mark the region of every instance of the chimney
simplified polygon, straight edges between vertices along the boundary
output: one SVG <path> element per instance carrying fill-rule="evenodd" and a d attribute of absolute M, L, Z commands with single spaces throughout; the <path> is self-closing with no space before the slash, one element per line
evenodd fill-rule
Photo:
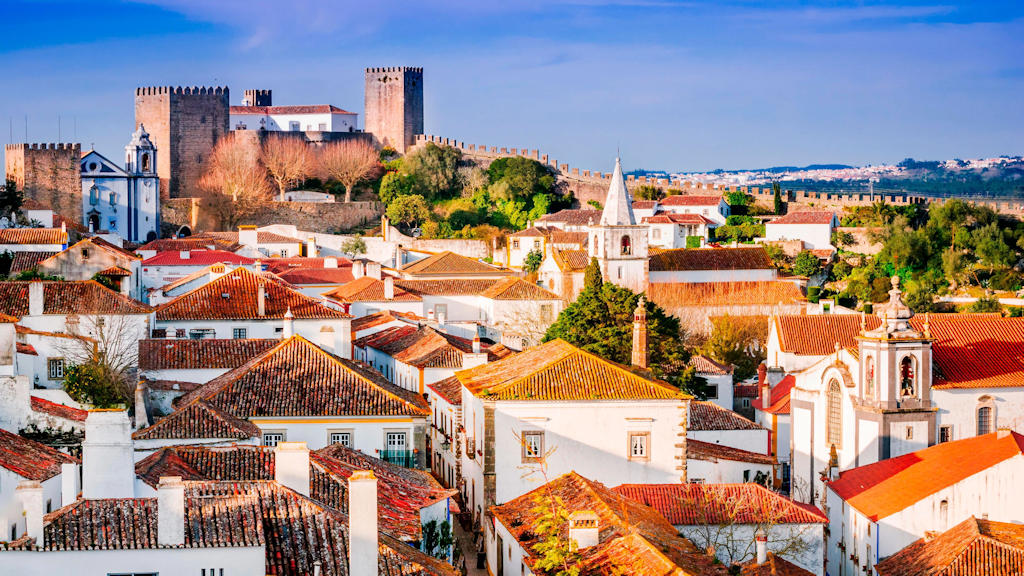
<path fill-rule="evenodd" d="M 646 301 L 642 295 L 634 312 L 633 327 L 633 343 L 631 363 L 635 366 L 646 369 L 648 366 L 648 349 L 647 336 Z"/>
<path fill-rule="evenodd" d="M 758 380 L 759 384 L 763 384 L 766 382 L 767 366 L 764 361 L 758 365 L 757 370 Z"/>
<path fill-rule="evenodd" d="M 388 276 L 383 279 L 384 285 L 384 298 L 387 300 L 394 300 L 394 279 L 392 276 Z"/>
<path fill-rule="evenodd" d="M 283 330 L 282 332 L 284 340 L 290 338 L 294 335 L 294 319 L 289 306 L 284 316 L 283 323 Z"/>
<path fill-rule="evenodd" d="M 257 292 L 257 312 L 259 317 L 265 316 L 266 291 L 264 282 L 261 279 L 258 283 Z"/>
<path fill-rule="evenodd" d="M 326 269 L 334 269 L 338 268 L 338 262 L 337 258 L 333 257 L 325 257 L 323 260 L 323 267 Z M 353 263 L 353 272 L 355 267 Z"/>
<path fill-rule="evenodd" d="M 361 260 L 355 260 L 352 264 L 352 274 L 354 279 L 360 278 L 366 275 L 365 272 L 365 262 Z"/>
<path fill-rule="evenodd" d="M 767 560 L 767 537 L 764 531 L 759 528 L 755 534 L 756 556 L 756 565 L 763 565 Z"/>
<path fill-rule="evenodd" d="M 29 283 L 29 316 L 41 316 L 44 312 L 44 282 L 37 280 Z"/>
<path fill-rule="evenodd" d="M 596 512 L 588 511 L 575 511 L 570 514 L 568 519 L 569 527 L 569 541 L 579 550 L 594 546 L 599 543 L 599 521 Z"/>
<path fill-rule="evenodd" d="M 378 541 L 377 480 L 371 470 L 354 471 L 348 480 L 349 544 L 349 576 L 378 576 Z"/>
<path fill-rule="evenodd" d="M 66 506 L 76 501 L 79 490 L 79 475 L 78 464 L 72 463 L 61 463 L 61 507 Z"/>
<path fill-rule="evenodd" d="M 83 485 L 83 497 L 87 499 L 110 498 L 134 498 L 134 483 L 135 479 L 133 455 L 134 450 L 131 435 L 131 428 L 127 411 L 121 410 L 90 410 L 85 422 L 85 438 L 82 445 Z"/>
<path fill-rule="evenodd" d="M 366 271 L 366 275 L 378 280 L 382 280 L 382 268 L 380 263 L 371 261 L 365 261 Z"/>
<path fill-rule="evenodd" d="M 307 239 L 306 246 L 307 249 L 306 253 L 306 257 L 311 258 L 317 257 L 317 246 L 315 241 L 315 237 L 311 236 Z"/>
<path fill-rule="evenodd" d="M 157 490 L 157 537 L 159 545 L 172 547 L 185 545 L 185 509 L 184 486 L 181 476 L 164 476 L 159 479 Z"/>
<path fill-rule="evenodd" d="M 400 270 L 404 265 L 405 253 L 401 245 L 397 245 L 395 249 L 395 258 L 394 267 Z"/>
<path fill-rule="evenodd" d="M 238 242 L 244 246 L 256 249 L 258 244 L 258 233 L 255 225 L 245 225 L 243 226 L 239 226 Z"/>
<path fill-rule="evenodd" d="M 179 250 L 179 255 L 180 259 L 185 260 L 189 260 L 190 258 L 190 251 L 186 250 L 181 250 L 180 252 Z"/>
<path fill-rule="evenodd" d="M 481 352 L 481 342 L 479 334 L 475 334 L 472 343 L 472 353 L 476 354 Z"/>
<path fill-rule="evenodd" d="M 305 442 L 279 442 L 274 449 L 275 461 L 274 479 L 280 484 L 306 496 L 310 495 L 310 461 L 309 450 Z"/>
<path fill-rule="evenodd" d="M 34 539 L 36 546 L 45 546 L 43 525 L 44 507 L 43 501 L 44 497 L 42 484 L 38 481 L 25 480 L 18 483 L 15 492 L 22 504 L 26 521 L 26 530 L 28 537 Z"/>
<path fill-rule="evenodd" d="M 147 400 L 147 386 L 144 380 L 140 380 L 137 384 L 135 391 L 135 428 L 140 429 L 149 425 L 149 421 L 146 404 Z"/>

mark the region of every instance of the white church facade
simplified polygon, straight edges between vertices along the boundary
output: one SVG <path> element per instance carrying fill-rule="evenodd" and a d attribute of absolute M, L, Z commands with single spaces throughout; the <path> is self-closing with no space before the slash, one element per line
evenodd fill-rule
<path fill-rule="evenodd" d="M 126 147 L 126 162 L 123 168 L 93 150 L 86 152 L 80 162 L 82 190 L 82 220 L 92 232 L 105 232 L 117 236 L 126 241 L 141 243 L 158 238 L 160 231 L 159 181 L 156 171 L 156 148 L 141 124 Z"/>

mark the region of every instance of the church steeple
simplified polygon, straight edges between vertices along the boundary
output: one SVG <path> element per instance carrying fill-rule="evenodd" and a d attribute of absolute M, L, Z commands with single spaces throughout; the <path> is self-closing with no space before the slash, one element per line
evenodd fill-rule
<path fill-rule="evenodd" d="M 602 213 L 600 224 L 604 226 L 626 226 L 637 224 L 632 210 L 632 200 L 626 185 L 622 171 L 620 159 L 616 157 L 616 163 Z"/>

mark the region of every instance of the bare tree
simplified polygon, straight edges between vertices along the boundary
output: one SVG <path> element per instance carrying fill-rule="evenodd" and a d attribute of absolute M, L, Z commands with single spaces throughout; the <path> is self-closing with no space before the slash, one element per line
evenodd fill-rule
<path fill-rule="evenodd" d="M 284 202 L 286 190 L 308 176 L 313 167 L 313 157 L 305 140 L 278 135 L 265 138 L 260 150 L 260 160 L 266 168 L 279 191 L 279 199 Z"/>
<path fill-rule="evenodd" d="M 503 337 L 517 338 L 521 340 L 523 349 L 534 346 L 539 345 L 551 324 L 555 321 L 557 314 L 552 310 L 544 313 L 538 305 L 525 306 L 521 305 L 515 305 L 506 310 L 501 321 L 497 326 L 502 331 Z"/>
<path fill-rule="evenodd" d="M 243 219 L 256 213 L 268 199 L 271 190 L 266 168 L 259 161 L 259 148 L 233 135 L 229 135 L 218 141 L 211 154 L 204 174 L 199 183 L 224 227 L 233 228 Z"/>
<path fill-rule="evenodd" d="M 378 152 L 370 143 L 362 140 L 343 140 L 325 145 L 318 154 L 320 169 L 323 175 L 330 179 L 336 180 L 345 186 L 345 202 L 351 202 L 353 188 L 360 183 L 370 178 L 380 167 Z"/>

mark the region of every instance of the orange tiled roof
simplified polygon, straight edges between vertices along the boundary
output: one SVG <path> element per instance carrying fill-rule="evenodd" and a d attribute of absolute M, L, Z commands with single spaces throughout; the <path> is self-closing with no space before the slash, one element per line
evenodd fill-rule
<path fill-rule="evenodd" d="M 147 314 L 151 311 L 150 307 L 111 290 L 92 280 L 84 281 L 38 281 L 43 283 L 44 304 L 43 313 L 55 315 L 82 314 L 121 314 L 130 315 Z M 26 316 L 29 312 L 29 281 L 0 281 L 0 313 L 18 317 Z"/>
<path fill-rule="evenodd" d="M 33 411 L 43 413 L 60 418 L 77 422 L 85 422 L 88 414 L 88 411 L 54 402 L 35 396 L 31 396 L 31 408 Z"/>
<path fill-rule="evenodd" d="M 511 277 L 495 281 L 489 288 L 481 292 L 481 296 L 495 300 L 559 300 L 559 296 L 538 285 L 516 277 Z"/>
<path fill-rule="evenodd" d="M 690 403 L 689 417 L 687 425 L 689 430 L 694 431 L 731 430 L 764 430 L 764 428 L 731 410 L 725 409 L 710 401 L 694 401 Z"/>
<path fill-rule="evenodd" d="M 68 243 L 68 235 L 66 231 L 59 228 L 7 228 L 5 229 L 0 229 L 0 245 L 27 245 L 31 244 L 50 245 L 63 245 Z"/>
<path fill-rule="evenodd" d="M 789 414 L 791 410 L 790 395 L 791 391 L 795 384 L 795 377 L 791 374 L 786 376 L 770 389 L 769 407 L 762 407 L 762 399 L 760 395 L 750 403 L 755 409 L 774 414 Z"/>
<path fill-rule="evenodd" d="M 394 298 L 390 301 L 421 301 L 423 296 L 453 295 L 476 295 L 495 300 L 560 300 L 559 296 L 541 287 L 516 277 L 498 279 L 488 278 L 427 280 L 423 279 L 394 279 Z M 343 302 L 384 302 L 384 281 L 365 276 L 325 293 L 326 297 Z"/>
<path fill-rule="evenodd" d="M 650 256 L 650 272 L 667 271 L 728 270 L 772 269 L 773 264 L 762 246 L 754 247 L 722 248 L 683 248 L 667 250 Z"/>
<path fill-rule="evenodd" d="M 324 293 L 326 297 L 345 303 L 371 301 L 369 302 L 385 301 L 384 292 L 384 281 L 368 276 L 364 276 Z M 406 290 L 396 283 L 392 301 L 422 301 L 420 296 Z"/>
<path fill-rule="evenodd" d="M 445 275 L 459 274 L 470 276 L 485 276 L 506 275 L 512 272 L 495 267 L 475 259 L 466 257 L 449 251 L 444 251 L 405 265 L 399 270 L 403 275 L 420 276 Z"/>
<path fill-rule="evenodd" d="M 248 421 L 237 417 L 226 411 L 218 408 L 203 400 L 198 400 L 187 405 L 158 420 L 152 425 L 141 429 L 132 434 L 135 440 L 229 439 L 241 440 L 260 437 L 260 428 Z"/>
<path fill-rule="evenodd" d="M 13 253 L 13 258 L 10 267 L 9 274 L 14 275 L 20 272 L 34 268 L 41 262 L 61 252 L 43 251 L 19 251 Z"/>
<path fill-rule="evenodd" d="M 282 319 L 289 309 L 295 319 L 337 319 L 349 317 L 346 313 L 330 308 L 317 299 L 304 295 L 276 277 L 268 275 L 259 275 L 244 268 L 237 268 L 229 273 L 158 307 L 155 312 L 157 321 L 208 319 Z M 258 284 L 265 286 L 265 313 L 261 316 L 258 312 Z"/>
<path fill-rule="evenodd" d="M 354 115 L 356 113 L 349 112 L 333 105 L 298 105 L 276 106 L 230 106 L 230 114 L 249 114 L 262 115 L 285 114 L 331 114 Z"/>
<path fill-rule="evenodd" d="M 534 547 L 540 540 L 534 529 L 539 519 L 536 498 L 558 498 L 569 512 L 590 511 L 597 515 L 600 529 L 598 544 L 581 550 L 581 573 L 602 575 L 623 574 L 642 576 L 654 576 L 699 574 L 705 576 L 726 574 L 726 568 L 696 548 L 694 544 L 679 535 L 673 526 L 654 509 L 619 494 L 598 482 L 587 479 L 574 472 L 570 472 L 530 492 L 501 505 L 490 508 L 493 515 L 513 536 L 527 555 L 526 562 L 532 564 L 536 556 Z"/>
<path fill-rule="evenodd" d="M 293 285 L 319 285 L 342 284 L 353 281 L 354 277 L 350 266 L 345 267 L 329 268 L 299 267 L 287 269 L 282 269 L 277 272 L 277 276 Z"/>
<path fill-rule="evenodd" d="M 242 246 L 235 241 L 231 241 L 219 238 L 206 236 L 191 236 L 193 237 L 160 239 L 149 242 L 139 247 L 136 251 L 153 251 L 158 252 L 172 251 L 195 250 L 195 249 L 224 250 L 232 252 L 239 250 Z"/>
<path fill-rule="evenodd" d="M 198 369 L 232 369 L 238 367 L 280 343 L 280 339 L 144 339 L 139 341 L 139 369 L 144 371 L 155 370 Z"/>
<path fill-rule="evenodd" d="M 538 223 L 555 222 L 579 226 L 586 225 L 591 223 L 597 224 L 600 220 L 603 211 L 594 209 L 564 209 L 555 213 L 543 215 L 537 221 Z"/>
<path fill-rule="evenodd" d="M 746 281 L 742 282 L 663 283 L 650 283 L 647 288 L 647 295 L 650 300 L 667 309 L 686 307 L 762 306 L 773 306 L 779 304 L 805 301 L 800 289 L 795 283 L 787 281 Z"/>
<path fill-rule="evenodd" d="M 874 522 L 906 508 L 936 492 L 959 482 L 1006 460 L 1024 454 L 1024 436 L 1008 430 L 1001 430 L 986 435 L 938 444 L 915 452 L 841 472 L 839 478 L 828 483 L 829 489 Z"/>
<path fill-rule="evenodd" d="M 774 465 L 778 463 L 772 455 L 758 453 L 725 445 L 695 440 L 688 438 L 686 444 L 686 451 L 688 459 L 716 462 L 722 460 L 768 465 Z"/>
<path fill-rule="evenodd" d="M 724 197 L 717 195 L 671 195 L 659 201 L 660 205 L 669 206 L 719 206 Z"/>
<path fill-rule="evenodd" d="M 651 507 L 661 513 L 672 525 L 737 524 L 792 524 L 827 523 L 828 519 L 822 511 L 812 505 L 796 502 L 755 483 L 735 484 L 686 484 L 626 484 L 613 488 L 615 492 Z"/>
<path fill-rule="evenodd" d="M 572 250 L 563 250 L 553 249 L 552 254 L 556 263 L 562 271 L 573 272 L 586 270 L 585 269 L 590 262 L 590 256 L 588 250 L 584 249 Z"/>
<path fill-rule="evenodd" d="M 303 244 L 302 240 L 267 231 L 257 231 L 257 244 L 292 244 L 296 243 Z M 238 231 L 225 231 L 223 232 L 203 232 L 192 237 L 195 238 L 206 238 L 234 243 L 239 243 L 239 235 Z"/>
<path fill-rule="evenodd" d="M 742 565 L 738 576 L 814 576 L 814 573 L 792 563 L 770 551 L 769 550 L 766 562 L 760 564 L 756 564 L 756 559 L 752 559 Z"/>
<path fill-rule="evenodd" d="M 822 211 L 809 210 L 805 211 L 794 212 L 769 221 L 767 224 L 783 224 L 787 225 L 794 224 L 830 224 L 836 217 L 835 213 L 831 211 Z"/>
<path fill-rule="evenodd" d="M 879 576 L 972 576 L 976 575 L 997 576 L 1017 576 L 1024 573 L 1024 525 L 978 519 L 973 516 L 938 536 L 919 539 L 902 550 L 878 563 L 874 568 Z"/>
<path fill-rule="evenodd" d="M 710 374 L 721 375 L 732 374 L 734 367 L 731 365 L 724 365 L 719 363 L 704 355 L 693 355 L 690 360 L 689 365 L 694 367 L 697 374 Z"/>
<path fill-rule="evenodd" d="M 142 266 L 207 266 L 215 264 L 250 265 L 254 264 L 256 260 L 230 251 L 202 249 L 187 250 L 188 258 L 182 257 L 182 252 L 176 251 L 168 251 L 160 252 L 142 262 Z"/>
<path fill-rule="evenodd" d="M 530 227 L 510 234 L 507 236 L 511 238 L 524 237 L 548 237 L 552 229 L 544 226 L 532 226 Z"/>
<path fill-rule="evenodd" d="M 357 340 L 355 345 L 361 348 L 374 348 L 402 363 L 420 368 L 452 368 L 459 369 L 463 367 L 464 354 L 472 352 L 472 341 L 439 331 L 429 326 L 416 327 L 410 326 L 389 328 Z M 493 361 L 512 353 L 509 349 L 500 344 L 492 347 L 481 347 L 481 351 L 488 354 L 488 361 Z"/>
<path fill-rule="evenodd" d="M 428 387 L 447 402 L 454 406 L 461 406 L 462 402 L 461 392 L 462 386 L 458 379 L 454 376 L 452 376 L 429 385 Z"/>
<path fill-rule="evenodd" d="M 641 223 L 648 224 L 676 224 L 701 225 L 714 224 L 713 221 L 701 215 L 697 214 L 660 213 L 653 216 L 644 217 Z"/>
<path fill-rule="evenodd" d="M 542 294 L 547 292 L 546 290 L 540 293 L 530 290 L 528 284 L 518 278 L 505 278 L 501 279 L 485 278 L 477 278 L 473 279 L 443 279 L 437 280 L 415 279 L 395 280 L 396 288 L 400 286 L 407 291 L 422 296 L 432 296 L 483 295 L 491 289 L 500 284 L 506 287 L 504 294 L 498 294 L 505 299 L 512 299 L 517 293 L 523 295 L 525 299 L 532 299 L 532 294 Z M 502 284 L 510 280 L 518 281 L 528 286 L 524 288 L 517 283 Z"/>
<path fill-rule="evenodd" d="M 557 339 L 495 362 L 458 372 L 454 375 L 470 392 L 479 397 L 495 400 L 605 400 L 678 399 L 689 398 L 686 394 L 662 381 L 654 380 L 571 345 L 563 340 Z"/>
<path fill-rule="evenodd" d="M 77 463 L 78 460 L 55 449 L 5 430 L 0 429 L 0 467 L 28 480 L 42 481 L 47 480 L 59 474 L 63 463 Z"/>
<path fill-rule="evenodd" d="M 414 322 L 419 318 L 411 313 L 403 313 L 387 310 L 382 311 L 372 314 L 353 319 L 351 326 L 353 333 L 358 332 L 399 320 Z"/>

